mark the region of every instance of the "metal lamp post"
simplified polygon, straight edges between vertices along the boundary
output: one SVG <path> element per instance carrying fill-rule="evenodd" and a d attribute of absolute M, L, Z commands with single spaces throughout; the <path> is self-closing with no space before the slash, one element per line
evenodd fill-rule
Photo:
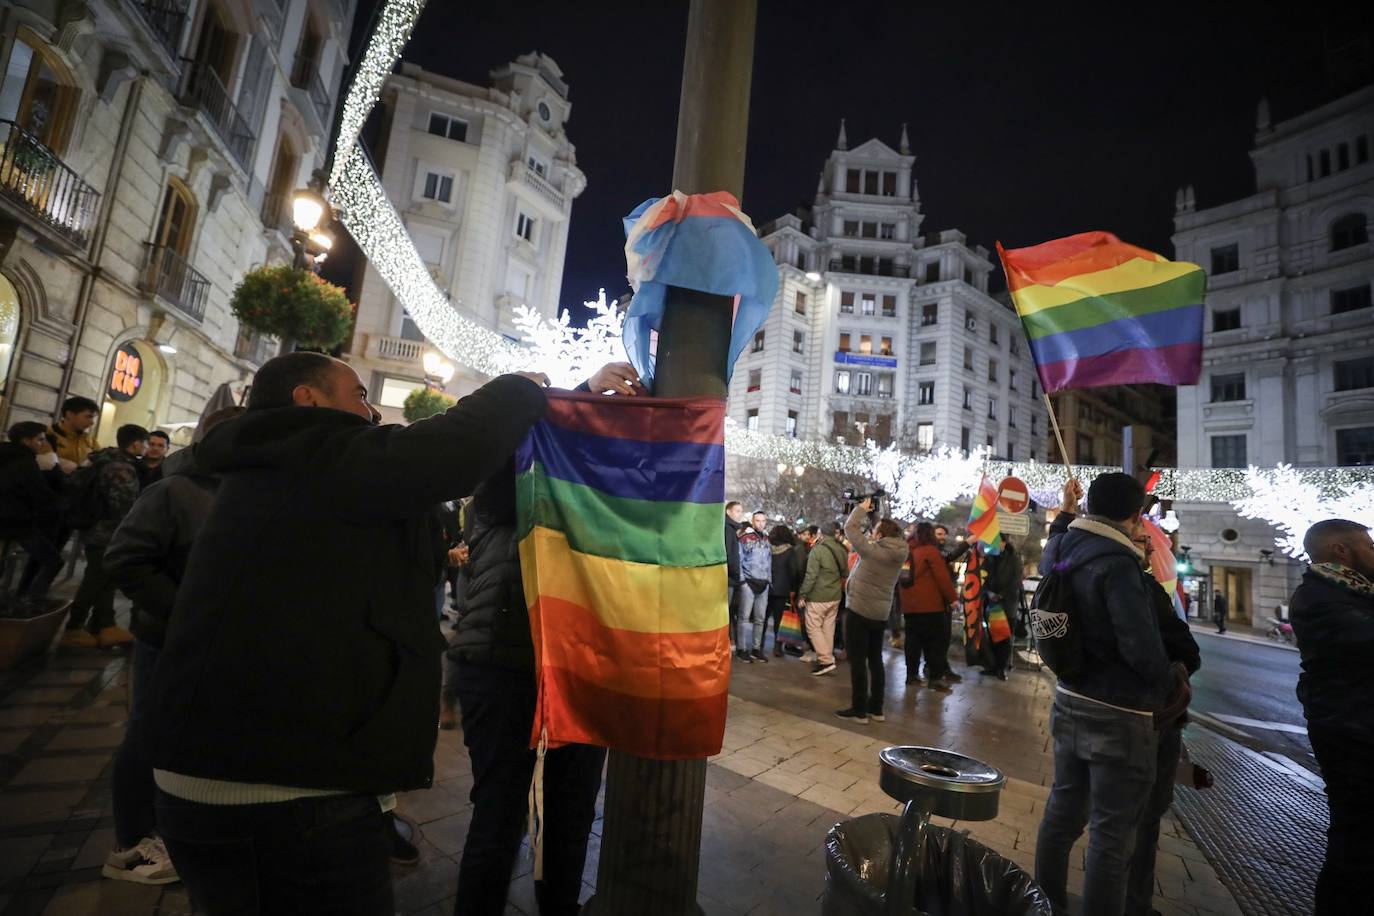
<path fill-rule="evenodd" d="M 291 238 L 294 255 L 293 266 L 298 269 L 310 269 L 312 257 L 316 263 L 321 262 L 332 247 L 333 238 L 325 229 L 332 219 L 332 210 L 327 200 L 311 183 L 312 187 L 297 189 L 292 196 L 292 218 L 294 229 Z"/>

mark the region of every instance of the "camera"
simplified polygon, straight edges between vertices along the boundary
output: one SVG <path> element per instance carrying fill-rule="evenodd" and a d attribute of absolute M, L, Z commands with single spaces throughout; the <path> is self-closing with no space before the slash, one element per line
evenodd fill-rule
<path fill-rule="evenodd" d="M 880 513 L 880 499 L 887 496 L 886 491 L 880 488 L 870 493 L 858 493 L 851 488 L 847 488 L 842 491 L 842 496 L 845 500 L 844 513 L 847 517 L 852 512 L 857 504 L 869 498 L 873 501 L 873 507 L 868 516 L 872 519 L 876 519 Z"/>

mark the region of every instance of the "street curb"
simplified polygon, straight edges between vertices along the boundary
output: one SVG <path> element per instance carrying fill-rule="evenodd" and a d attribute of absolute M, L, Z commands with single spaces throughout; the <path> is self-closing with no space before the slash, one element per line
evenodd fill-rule
<path fill-rule="evenodd" d="M 1211 625 L 1197 625 L 1190 623 L 1190 630 L 1205 635 L 1219 638 L 1239 641 L 1281 649 L 1294 652 L 1299 652 L 1298 646 L 1275 640 L 1233 633 L 1217 633 Z"/>

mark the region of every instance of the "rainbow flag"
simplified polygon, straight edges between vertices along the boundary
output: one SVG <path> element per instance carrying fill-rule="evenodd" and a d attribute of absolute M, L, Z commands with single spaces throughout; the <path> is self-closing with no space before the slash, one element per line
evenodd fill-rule
<path fill-rule="evenodd" d="M 1012 299 L 1021 320 L 1045 391 L 1139 383 L 1196 385 L 1201 369 L 1205 272 L 1196 264 L 1170 261 L 1155 253 L 1125 243 L 1110 233 L 1097 231 L 1079 234 L 1025 248 L 1007 250 L 997 243 Z"/>
<path fill-rule="evenodd" d="M 697 759 L 719 754 L 723 741 L 730 665 L 725 554 L 720 532 L 724 498 L 724 400 L 630 398 L 551 391 L 548 410 L 516 453 L 519 554 L 536 658 L 537 703 L 531 744 L 545 738 L 548 748 L 576 742 L 598 745 L 653 759 Z"/>
<path fill-rule="evenodd" d="M 984 545 L 988 554 L 1000 554 L 1002 542 L 997 512 L 997 490 L 985 474 L 981 480 L 973 504 L 967 525 L 973 539 Z"/>

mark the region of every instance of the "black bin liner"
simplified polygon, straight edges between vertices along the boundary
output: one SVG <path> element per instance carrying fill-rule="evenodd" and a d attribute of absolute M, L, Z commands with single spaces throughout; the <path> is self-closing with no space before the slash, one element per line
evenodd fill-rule
<path fill-rule="evenodd" d="M 1032 877 L 1013 863 L 962 832 L 928 824 L 920 863 L 894 863 L 894 849 L 899 849 L 899 818 L 889 814 L 871 814 L 839 823 L 828 832 L 826 843 L 827 879 L 821 912 L 825 916 L 1052 916 L 1052 905 Z M 921 877 L 908 899 L 886 899 L 890 880 L 912 887 L 901 875 L 918 871 Z"/>

